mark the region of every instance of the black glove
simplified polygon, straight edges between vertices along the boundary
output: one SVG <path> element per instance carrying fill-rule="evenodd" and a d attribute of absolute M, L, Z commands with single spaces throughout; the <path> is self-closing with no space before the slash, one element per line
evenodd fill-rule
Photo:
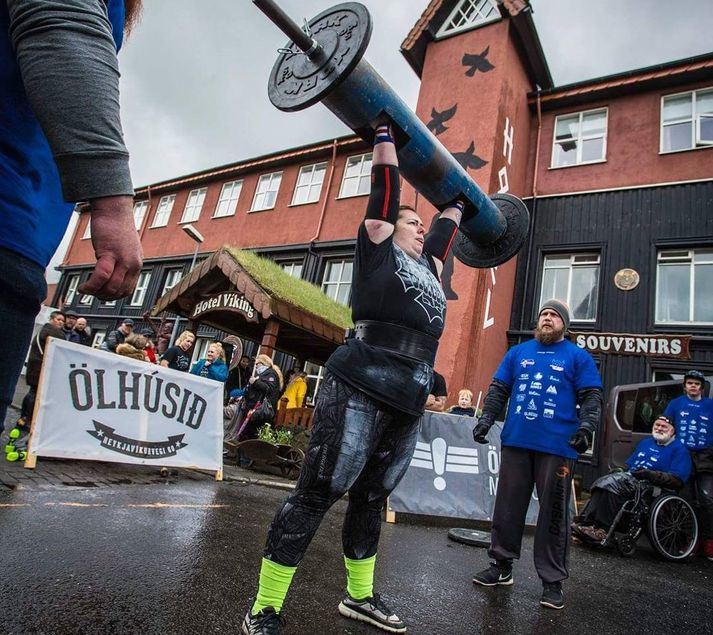
<path fill-rule="evenodd" d="M 592 437 L 591 433 L 587 430 L 583 428 L 579 428 L 575 434 L 570 438 L 569 445 L 576 450 L 578 454 L 582 454 L 587 451 L 590 445 Z"/>
<path fill-rule="evenodd" d="M 473 438 L 476 443 L 483 444 L 487 444 L 488 442 L 487 435 L 491 426 L 487 423 L 483 422 L 478 422 L 473 431 Z"/>
<path fill-rule="evenodd" d="M 644 468 L 635 470 L 632 474 L 637 480 L 651 480 L 651 470 Z"/>

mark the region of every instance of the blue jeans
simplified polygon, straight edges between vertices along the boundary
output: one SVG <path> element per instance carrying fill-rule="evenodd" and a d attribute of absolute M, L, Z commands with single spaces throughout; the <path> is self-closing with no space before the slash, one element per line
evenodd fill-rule
<path fill-rule="evenodd" d="M 0 321 L 4 333 L 2 362 L 0 364 L 0 433 L 3 429 L 7 408 L 11 404 L 17 382 L 29 348 L 34 326 L 34 321 L 46 296 L 47 288 L 43 268 L 38 264 L 8 249 L 0 248 Z"/>

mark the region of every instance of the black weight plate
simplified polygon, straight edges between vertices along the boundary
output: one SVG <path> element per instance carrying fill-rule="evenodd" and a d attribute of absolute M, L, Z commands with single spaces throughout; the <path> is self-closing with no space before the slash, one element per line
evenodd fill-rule
<path fill-rule="evenodd" d="M 456 542 L 473 546 L 484 548 L 489 548 L 491 543 L 489 533 L 481 531 L 463 528 L 451 528 L 448 533 L 448 538 Z"/>
<path fill-rule="evenodd" d="M 518 198 L 510 194 L 502 193 L 490 197 L 507 221 L 507 228 L 504 234 L 496 241 L 488 245 L 482 245 L 475 242 L 460 232 L 454 242 L 453 249 L 454 255 L 467 266 L 478 268 L 487 268 L 499 265 L 507 261 L 517 253 L 524 243 L 528 233 L 529 225 L 529 212 L 525 204 Z"/>
<path fill-rule="evenodd" d="M 360 61 L 368 45 L 372 30 L 371 15 L 361 3 L 348 2 L 326 9 L 308 23 L 312 36 L 320 45 L 322 50 L 308 57 L 293 42 L 288 42 L 273 68 L 269 79 L 268 90 L 270 101 L 281 111 L 294 111 L 304 109 L 320 101 L 343 81 Z"/>

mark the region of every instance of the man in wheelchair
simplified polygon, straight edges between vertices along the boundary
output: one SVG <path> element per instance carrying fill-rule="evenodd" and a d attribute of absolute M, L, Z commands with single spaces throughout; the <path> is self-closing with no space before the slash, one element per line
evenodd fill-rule
<path fill-rule="evenodd" d="M 626 462 L 627 469 L 613 472 L 597 479 L 591 487 L 591 497 L 572 528 L 573 535 L 588 542 L 606 544 L 613 534 L 613 530 L 627 531 L 626 523 L 641 510 L 653 511 L 652 500 L 662 489 L 676 491 L 682 488 L 691 474 L 692 464 L 688 451 L 682 444 L 676 441 L 674 422 L 662 416 L 655 420 L 652 430 L 652 436 L 641 441 Z M 631 553 L 633 553 L 633 545 L 641 527 L 631 537 Z M 676 496 L 676 500 L 689 507 L 684 500 Z M 680 542 L 680 537 L 671 536 L 671 540 Z M 678 553 L 681 549 L 671 547 L 671 551 Z M 642 518 L 636 517 L 638 523 Z"/>

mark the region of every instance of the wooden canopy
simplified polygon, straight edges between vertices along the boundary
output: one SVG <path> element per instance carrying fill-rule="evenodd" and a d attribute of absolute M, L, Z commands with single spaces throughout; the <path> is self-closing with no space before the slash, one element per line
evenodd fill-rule
<path fill-rule="evenodd" d="M 313 285 L 291 277 L 274 264 L 253 254 L 239 252 L 223 247 L 192 270 L 156 302 L 151 312 L 153 316 L 169 311 L 188 318 L 195 329 L 198 324 L 205 324 L 225 332 L 263 343 L 260 351 L 272 355 L 274 348 L 292 355 L 303 361 L 313 361 L 322 365 L 339 344 L 343 343 L 349 323 L 348 312 L 328 298 Z M 326 307 L 338 317 L 331 320 L 317 313 L 320 307 Z M 258 267 L 247 265 L 261 261 L 260 266 L 268 268 L 267 275 L 262 275 Z M 318 302 L 309 307 L 307 296 L 314 298 L 319 294 Z"/>

